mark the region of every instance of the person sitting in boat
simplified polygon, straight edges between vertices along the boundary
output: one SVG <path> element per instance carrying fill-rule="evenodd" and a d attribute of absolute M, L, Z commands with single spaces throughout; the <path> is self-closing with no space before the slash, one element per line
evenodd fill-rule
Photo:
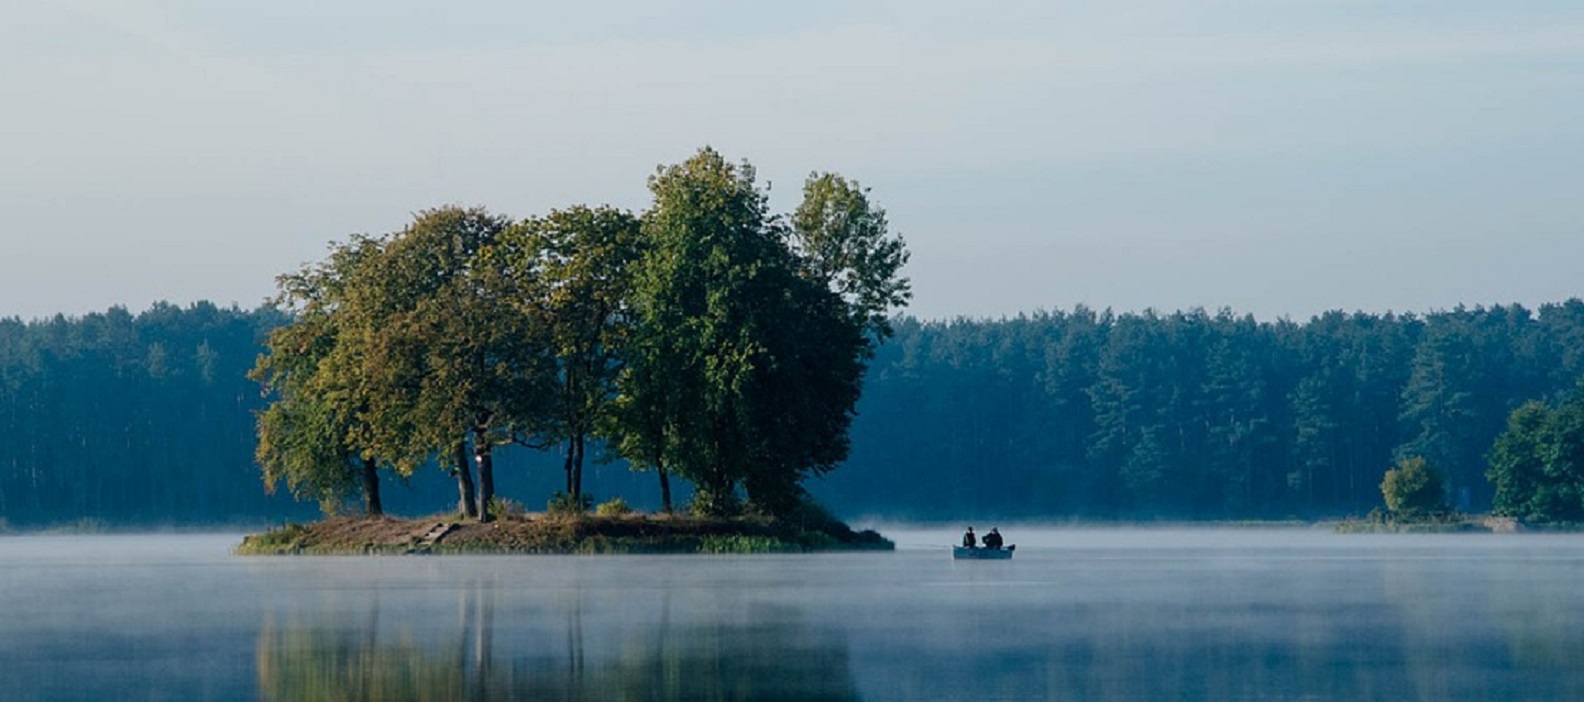
<path fill-rule="evenodd" d="M 965 548 L 975 548 L 977 545 L 977 539 L 975 533 L 974 535 L 973 527 L 969 526 L 966 531 L 962 539 L 962 546 Z"/>
<path fill-rule="evenodd" d="M 998 550 L 1002 548 L 1004 542 L 1002 537 L 999 533 L 997 528 L 993 527 L 983 538 L 983 543 L 985 547 L 994 550 Z"/>

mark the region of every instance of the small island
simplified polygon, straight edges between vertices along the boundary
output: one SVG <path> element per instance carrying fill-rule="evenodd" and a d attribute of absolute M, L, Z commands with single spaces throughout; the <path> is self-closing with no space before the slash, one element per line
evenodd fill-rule
<path fill-rule="evenodd" d="M 326 259 L 280 277 L 277 304 L 291 319 L 271 332 L 251 373 L 271 402 L 258 416 L 256 457 L 268 492 L 284 483 L 295 498 L 320 502 L 327 519 L 247 537 L 237 553 L 721 553 L 893 548 L 873 531 L 856 532 L 813 502 L 803 483 L 844 463 L 864 376 L 878 345 L 893 333 L 890 315 L 910 298 L 909 280 L 899 275 L 908 253 L 862 185 L 833 173 L 811 174 L 795 212 L 774 215 L 752 168 L 704 147 L 682 164 L 661 167 L 648 180 L 655 201 L 644 214 L 582 204 L 519 220 L 456 205 L 422 212 L 403 230 L 336 243 Z M 497 453 L 515 447 L 560 452 L 565 480 L 540 515 L 496 494 Z M 443 470 L 457 482 L 455 516 L 412 520 L 386 517 L 379 494 L 384 475 L 405 483 L 417 470 Z M 595 507 L 584 486 L 584 460 L 618 461 L 655 477 L 658 511 L 640 515 L 619 497 Z M 684 505 L 673 505 L 673 479 L 683 482 Z"/>
<path fill-rule="evenodd" d="M 235 552 L 240 555 L 406 555 L 429 554 L 708 554 L 894 550 L 894 543 L 872 530 L 855 531 L 836 520 L 800 521 L 751 517 L 719 518 L 634 513 L 620 516 L 539 514 L 506 516 L 484 523 L 456 519 L 452 514 L 421 519 L 341 517 L 308 524 L 289 524 L 269 532 L 245 537 Z"/>

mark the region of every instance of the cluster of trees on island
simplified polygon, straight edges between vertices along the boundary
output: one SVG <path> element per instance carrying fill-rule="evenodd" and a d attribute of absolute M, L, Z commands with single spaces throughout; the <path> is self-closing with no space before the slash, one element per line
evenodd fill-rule
<path fill-rule="evenodd" d="M 269 486 L 284 481 L 294 493 L 332 504 L 360 492 L 371 515 L 381 513 L 379 470 L 406 477 L 430 462 L 445 465 L 458 482 L 460 512 L 487 522 L 495 506 L 494 453 L 503 444 L 563 448 L 565 483 L 559 499 L 576 510 L 584 506 L 583 466 L 591 437 L 638 468 L 656 473 L 665 510 L 672 509 L 670 475 L 690 482 L 693 512 L 715 515 L 738 513 L 741 495 L 756 512 L 782 515 L 805 501 L 802 479 L 828 471 L 847 457 L 849 428 L 869 357 L 890 330 L 890 312 L 908 299 L 904 247 L 860 186 L 834 173 L 810 175 L 795 213 L 773 216 L 750 164 L 732 164 L 707 147 L 682 164 L 660 168 L 649 180 L 654 205 L 640 216 L 608 207 L 578 206 L 516 221 L 480 210 L 451 207 L 425 211 L 401 232 L 379 237 L 359 236 L 335 247 L 327 259 L 281 279 L 281 305 L 293 313 L 292 321 L 272 333 L 253 373 L 275 396 L 260 416 L 257 458 Z"/>
<path fill-rule="evenodd" d="M 495 479 L 516 486 L 525 505 L 552 498 L 578 508 L 593 494 L 663 509 L 670 480 L 703 511 L 730 511 L 739 496 L 771 512 L 811 494 L 837 514 L 908 519 L 1011 518 L 1238 519 L 1361 515 L 1383 505 L 1382 482 L 1395 467 L 1407 495 L 1431 475 L 1437 503 L 1540 521 L 1584 521 L 1584 302 L 1460 308 L 1423 314 L 1325 313 L 1302 323 L 1204 311 L 1117 313 L 1080 307 L 997 320 L 926 321 L 889 315 L 907 296 L 902 245 L 860 186 L 835 175 L 812 176 L 796 212 L 772 216 L 751 169 L 708 151 L 653 175 L 654 206 L 642 214 L 579 206 L 517 221 L 474 208 L 425 211 L 400 232 L 337 243 L 325 260 L 283 277 L 281 304 L 248 311 L 200 304 L 37 320 L 0 319 L 0 527 L 94 519 L 129 525 L 303 518 L 317 501 L 384 497 L 407 510 L 442 510 L 458 494 L 484 517 Z M 302 505 L 260 490 L 260 465 L 267 481 L 308 499 Z M 549 451 L 497 451 L 517 443 Z"/>

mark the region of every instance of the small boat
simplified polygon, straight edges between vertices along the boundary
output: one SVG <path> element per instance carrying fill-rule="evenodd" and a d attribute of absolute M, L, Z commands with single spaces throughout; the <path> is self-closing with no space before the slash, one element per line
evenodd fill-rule
<path fill-rule="evenodd" d="M 953 546 L 953 558 L 958 560 L 965 559 L 995 559 L 1004 560 L 1011 559 L 1016 545 L 1010 545 L 1000 549 L 982 548 L 971 548 L 960 546 Z"/>

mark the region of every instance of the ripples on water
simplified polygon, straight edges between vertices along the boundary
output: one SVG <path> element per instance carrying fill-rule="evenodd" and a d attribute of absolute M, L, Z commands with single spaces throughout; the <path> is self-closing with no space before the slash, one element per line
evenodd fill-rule
<path fill-rule="evenodd" d="M 957 530 L 881 529 L 899 542 L 897 553 L 754 556 L 239 558 L 227 554 L 239 535 L 0 537 L 0 699 L 511 699 L 1152 700 L 1584 699 L 1584 591 L 1584 537 L 1573 535 L 1342 536 L 1316 530 L 1038 529 L 1002 527 L 1018 554 L 1011 562 L 953 562 L 946 547 L 960 536 Z"/>

